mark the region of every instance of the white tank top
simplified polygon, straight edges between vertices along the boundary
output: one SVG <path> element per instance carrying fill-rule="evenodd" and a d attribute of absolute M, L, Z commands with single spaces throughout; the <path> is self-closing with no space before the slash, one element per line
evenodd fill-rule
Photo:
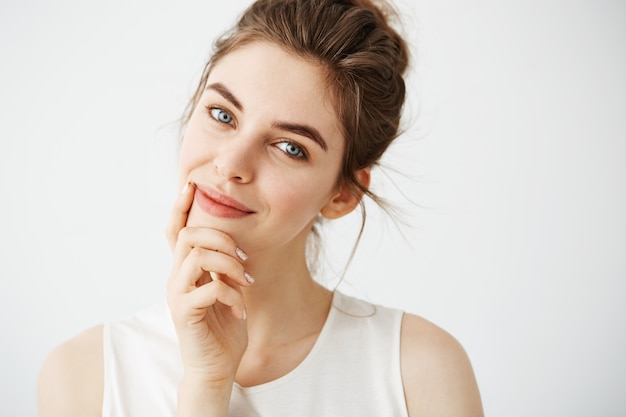
<path fill-rule="evenodd" d="M 389 416 L 408 417 L 400 372 L 400 332 L 402 311 L 366 303 L 335 291 L 331 309 L 319 337 L 307 357 L 291 372 L 273 381 L 252 387 L 233 386 L 229 417 L 304 417 L 309 416 L 374 417 Z M 177 389 L 182 376 L 182 366 L 176 335 L 166 303 L 104 325 L 104 395 L 102 417 L 173 417 L 176 413 Z"/>

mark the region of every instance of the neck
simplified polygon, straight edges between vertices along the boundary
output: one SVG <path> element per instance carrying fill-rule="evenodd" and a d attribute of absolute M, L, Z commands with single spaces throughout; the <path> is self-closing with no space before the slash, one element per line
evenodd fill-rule
<path fill-rule="evenodd" d="M 326 320 L 332 297 L 331 292 L 313 280 L 306 264 L 304 250 L 296 251 L 283 250 L 279 253 L 271 254 L 264 253 L 250 258 L 246 263 L 246 268 L 256 279 L 255 285 L 243 290 L 248 319 L 248 332 L 250 345 L 264 345 L 287 342 L 291 339 L 302 337 L 320 330 Z"/>

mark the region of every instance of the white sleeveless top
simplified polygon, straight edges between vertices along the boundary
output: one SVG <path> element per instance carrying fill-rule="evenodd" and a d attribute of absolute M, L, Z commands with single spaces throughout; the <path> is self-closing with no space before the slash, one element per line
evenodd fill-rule
<path fill-rule="evenodd" d="M 270 382 L 251 387 L 233 386 L 229 417 L 303 417 L 310 416 L 373 417 L 390 416 L 407 417 L 400 367 L 400 332 L 402 316 L 401 311 L 367 303 L 335 291 L 331 309 L 319 337 L 307 357 L 290 373 Z M 178 385 L 182 377 L 182 366 L 176 334 L 167 305 L 163 304 L 118 321 L 104 324 L 104 395 L 102 417 L 175 417 Z"/>

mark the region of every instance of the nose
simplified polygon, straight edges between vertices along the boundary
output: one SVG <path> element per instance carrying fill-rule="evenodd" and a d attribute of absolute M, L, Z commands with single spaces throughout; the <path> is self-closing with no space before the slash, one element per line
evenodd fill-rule
<path fill-rule="evenodd" d="M 256 159 L 251 145 L 241 138 L 237 137 L 231 137 L 226 142 L 221 144 L 218 148 L 215 156 L 213 160 L 213 165 L 216 172 L 226 180 L 235 181 L 239 183 L 248 183 L 253 179 L 254 163 Z"/>

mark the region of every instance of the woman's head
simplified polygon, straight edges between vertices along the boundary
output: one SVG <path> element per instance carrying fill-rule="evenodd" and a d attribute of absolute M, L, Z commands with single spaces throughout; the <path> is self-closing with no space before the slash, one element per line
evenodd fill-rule
<path fill-rule="evenodd" d="M 254 41 L 267 41 L 273 43 L 319 67 L 323 72 L 345 140 L 343 163 L 337 178 L 338 185 L 348 185 L 354 193 L 360 195 L 364 193 L 376 198 L 359 180 L 356 175 L 358 171 L 375 165 L 398 133 L 405 92 L 405 86 L 403 76 L 408 64 L 408 51 L 405 42 L 388 24 L 389 6 L 382 2 L 375 4 L 369 0 L 258 0 L 247 9 L 235 27 L 216 42 L 214 54 L 206 66 L 200 83 L 190 103 L 186 117 L 186 122 L 202 96 L 211 69 L 231 52 Z"/>
<path fill-rule="evenodd" d="M 304 259 L 302 251 L 314 222 L 320 213 L 329 218 L 339 217 L 353 210 L 360 200 L 345 186 L 336 187 L 337 173 L 341 170 L 345 146 L 341 124 L 337 118 L 332 98 L 326 86 L 325 73 L 318 67 L 270 41 L 254 41 L 235 49 L 214 64 L 198 103 L 189 119 L 180 151 L 179 174 L 181 180 L 196 183 L 196 193 L 187 217 L 187 226 L 212 228 L 226 233 L 251 255 L 262 253 L 267 261 L 275 253 L 276 265 Z"/>

